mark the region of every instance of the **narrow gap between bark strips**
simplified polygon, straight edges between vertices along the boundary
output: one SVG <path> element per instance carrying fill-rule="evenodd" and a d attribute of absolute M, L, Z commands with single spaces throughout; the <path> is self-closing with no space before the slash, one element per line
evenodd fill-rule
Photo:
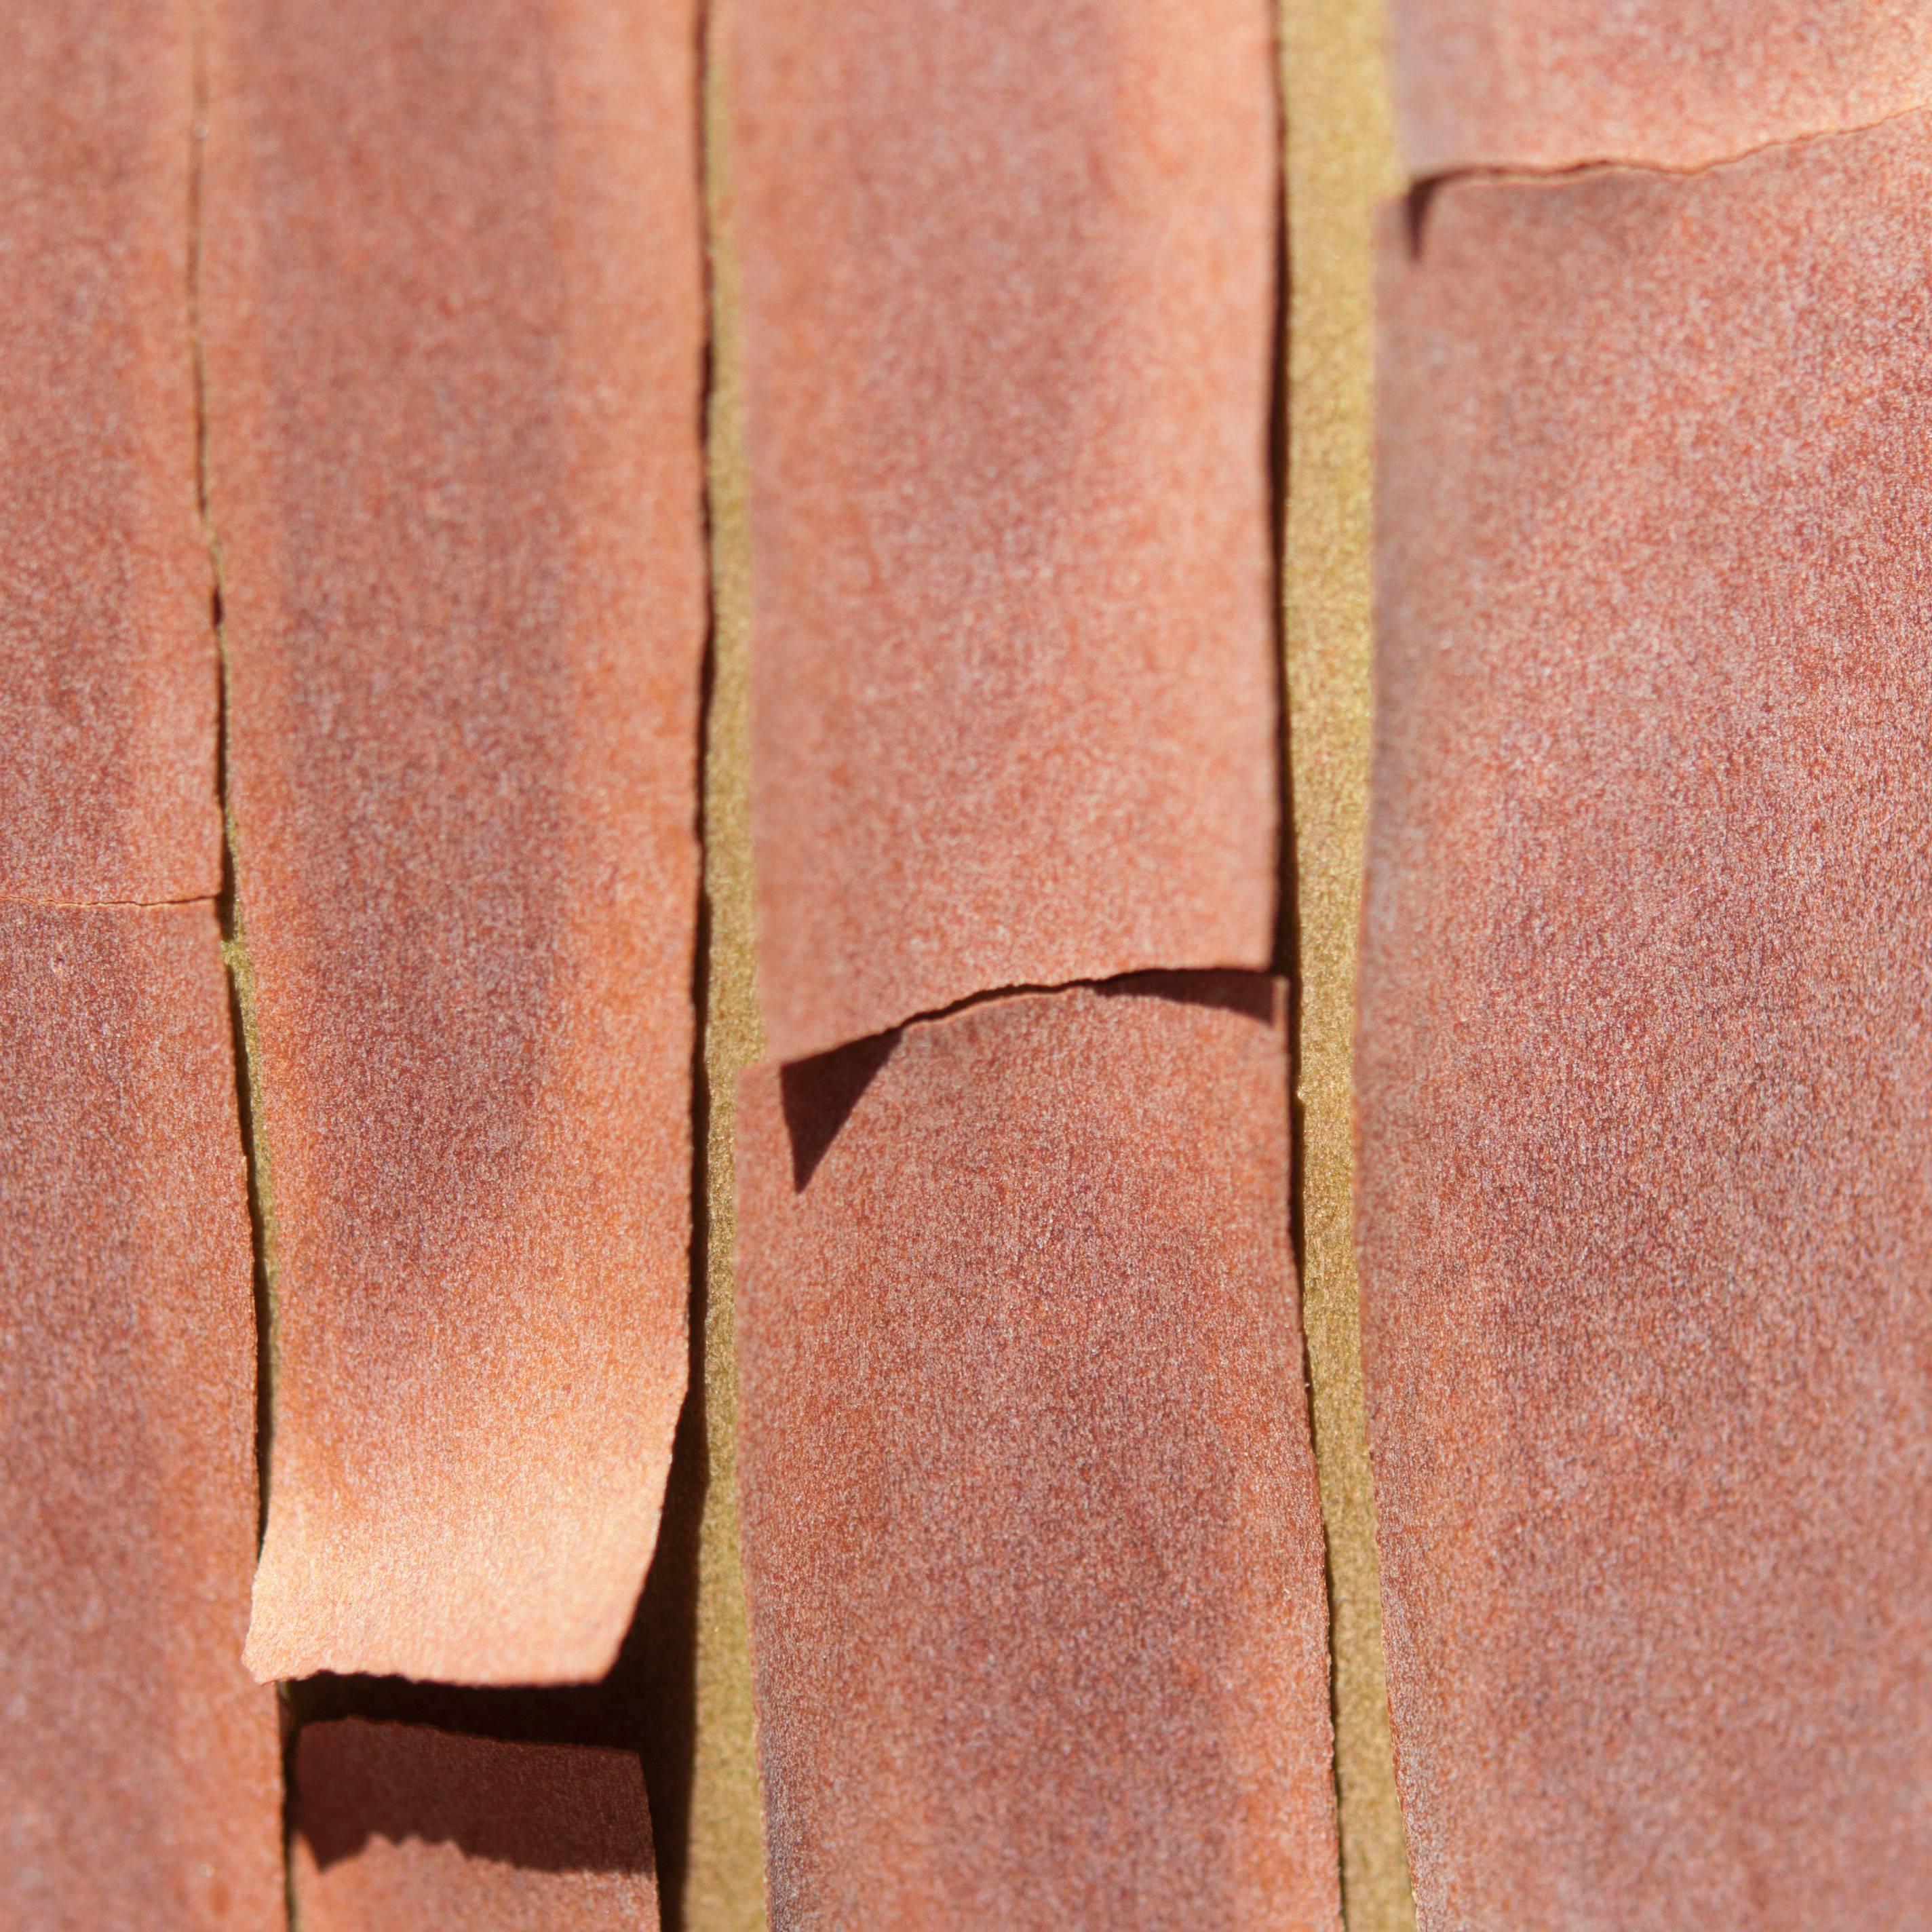
<path fill-rule="evenodd" d="M 209 106 L 206 0 L 196 0 L 191 17 L 191 98 L 185 263 L 185 294 L 194 412 L 196 503 L 209 564 L 209 625 L 217 655 L 216 790 L 223 833 L 221 884 L 215 905 L 228 982 L 232 1052 L 251 1246 L 251 1275 L 256 1337 L 256 1450 L 258 1552 L 267 1522 L 274 1429 L 275 1334 L 265 1150 L 261 1142 L 260 1084 L 254 1031 L 254 980 L 242 931 L 238 897 L 229 754 L 232 698 L 220 547 L 209 503 L 207 371 L 200 304 L 204 236 L 205 154 Z M 292 1854 L 295 1822 L 294 1728 L 286 1688 L 278 1684 L 275 1691 L 282 1749 L 281 1843 L 284 1909 L 290 1928 L 298 1921 Z"/>
<path fill-rule="evenodd" d="M 1286 983 L 1288 1067 L 1291 1248 L 1298 1284 L 1305 1267 L 1305 1232 L 1300 1182 L 1303 1165 L 1304 1122 L 1298 1095 L 1303 997 L 1290 692 L 1287 670 L 1288 513 L 1292 458 L 1287 371 L 1292 291 L 1286 154 L 1286 101 L 1280 83 L 1281 64 L 1278 23 L 1271 70 L 1276 77 L 1278 166 L 1274 211 L 1274 306 L 1270 332 L 1268 414 L 1268 512 L 1271 567 L 1270 620 L 1276 703 L 1276 913 L 1274 970 Z"/>
<path fill-rule="evenodd" d="M 658 1532 L 626 1648 L 640 1670 L 638 1714 L 628 1744 L 640 1756 L 651 1822 L 661 1932 L 683 1932 L 693 1833 L 698 1726 L 698 1640 L 704 1522 L 713 1472 L 710 1456 L 706 1342 L 710 1294 L 710 1102 L 706 1056 L 710 1010 L 713 913 L 704 865 L 710 830 L 706 812 L 709 734 L 716 685 L 717 593 L 712 561 L 713 510 L 709 463 L 700 462 L 699 512 L 705 607 L 693 772 L 692 822 L 698 860 L 691 979 L 689 1233 L 688 1253 L 686 1390 L 676 1423 Z M 706 448 L 716 371 L 710 252 L 700 236 L 702 333 L 692 428 L 700 453 Z M 707 53 L 705 10 L 700 5 L 693 18 L 692 187 L 698 209 L 706 206 L 705 117 Z"/>
<path fill-rule="evenodd" d="M 1293 290 L 1287 144 L 1288 111 L 1277 14 L 1271 67 L 1276 94 L 1278 170 L 1275 212 L 1276 275 L 1270 361 L 1268 503 L 1273 569 L 1270 610 L 1277 696 L 1278 842 L 1276 970 L 1286 984 L 1289 1234 L 1300 1351 L 1300 1385 L 1310 1458 L 1314 1458 L 1316 1403 L 1313 1359 L 1302 1302 L 1307 1272 L 1305 1188 L 1307 1172 L 1305 1109 L 1300 1091 L 1304 1058 L 1305 993 L 1292 746 L 1294 726 L 1288 671 L 1288 519 L 1292 450 L 1288 355 Z M 1327 1496 L 1318 1478 L 1316 1490 L 1321 1516 L 1330 1744 L 1328 1768 L 1336 1812 L 1336 1896 L 1346 1924 L 1346 1879 L 1340 1830 L 1342 1801 L 1338 1741 L 1342 1724 L 1336 1646 L 1336 1590 Z"/>
<path fill-rule="evenodd" d="M 188 260 L 188 303 L 195 406 L 197 506 L 207 549 L 210 577 L 209 623 L 216 650 L 218 676 L 215 788 L 223 824 L 222 880 L 215 904 L 228 974 L 233 1061 L 251 1234 L 256 1332 L 256 1453 L 259 1503 L 258 1546 L 266 1526 L 274 1429 L 274 1320 L 266 1190 L 266 1154 L 262 1142 L 260 1072 L 254 1025 L 254 987 L 238 898 L 235 825 L 230 793 L 230 674 L 223 598 L 220 551 L 209 506 L 206 370 L 200 308 L 202 243 L 202 164 L 208 106 L 205 15 L 197 6 L 195 20 Z"/>
<path fill-rule="evenodd" d="M 46 898 L 29 895 L 0 895 L 0 904 L 28 908 L 38 910 L 112 911 L 137 910 L 161 910 L 202 905 L 214 907 L 219 913 L 222 903 L 221 898 L 206 894 L 192 894 L 178 897 L 154 899 L 119 899 L 103 898 L 72 900 Z"/>

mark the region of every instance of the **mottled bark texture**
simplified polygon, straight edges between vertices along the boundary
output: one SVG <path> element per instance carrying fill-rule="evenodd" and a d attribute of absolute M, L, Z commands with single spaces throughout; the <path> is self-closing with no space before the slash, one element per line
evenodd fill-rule
<path fill-rule="evenodd" d="M 214 896 L 220 879 L 220 828 L 215 787 L 218 678 L 208 559 L 197 518 L 195 399 L 188 297 L 193 64 L 190 0 L 25 0 L 8 8 L 0 76 L 0 899 L 143 903 Z"/>
<path fill-rule="evenodd" d="M 0 1924 L 26 1932 L 269 1927 L 282 1912 L 281 1798 L 274 1694 L 251 1682 L 240 1663 L 257 1524 L 251 1255 L 226 985 L 213 908 L 202 904 L 154 909 L 0 908 L 0 1650 L 5 1655 L 5 1744 L 0 1749 Z"/>
<path fill-rule="evenodd" d="M 1932 1880 L 1932 950 L 1931 659 L 1926 650 L 1926 430 L 1932 389 L 1932 124 L 1917 116 L 1688 177 L 1608 170 L 1558 183 L 1453 184 L 1387 235 L 1382 409 L 1378 717 L 1360 1058 L 1365 1334 L 1396 1738 L 1421 1922 L 1432 1932 L 1610 1932 L 1922 1925 Z"/>
<path fill-rule="evenodd" d="M 595 1678 L 612 1661 L 649 1560 L 686 1368 L 698 710 L 704 622 L 699 412 L 702 334 L 693 10 L 678 0 L 386 5 L 376 0 L 218 0 L 213 8 L 203 280 L 211 499 L 220 548 L 231 692 L 230 792 L 275 1324 L 275 1456 L 249 1660 L 262 1676 L 362 1670 L 482 1682 Z"/>
<path fill-rule="evenodd" d="M 1267 472 L 1278 150 L 1267 9 L 1243 0 L 1000 0 L 940 9 L 919 0 L 734 0 L 734 198 L 740 249 L 753 625 L 751 729 L 761 987 L 771 1051 L 783 1060 L 821 1052 L 981 992 L 1152 968 L 1268 965 L 1275 903 L 1277 751 Z"/>
<path fill-rule="evenodd" d="M 1321 1538 L 1288 1227 L 1286 1064 L 1279 989 L 1258 976 L 1191 976 L 993 1001 L 800 1067 L 756 1069 L 742 1088 L 740 1328 L 745 1392 L 741 1463 L 774 1925 L 787 1928 L 1267 1927 L 1334 1932 L 1339 1922 Z"/>

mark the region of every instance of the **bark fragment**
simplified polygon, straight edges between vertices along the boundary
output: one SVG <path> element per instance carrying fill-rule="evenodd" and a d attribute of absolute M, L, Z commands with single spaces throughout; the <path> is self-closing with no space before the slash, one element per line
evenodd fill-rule
<path fill-rule="evenodd" d="M 741 1466 L 774 1924 L 860 1927 L 1336 1927 L 1336 1858 L 1320 1533 L 1288 1234 L 1286 1068 L 1278 988 L 1260 976 L 1202 974 L 995 1000 L 862 1047 L 866 1080 L 845 1064 L 754 1070 L 741 1090 L 740 1334 L 745 1394 Z"/>
<path fill-rule="evenodd" d="M 682 0 L 389 7 L 370 0 L 219 0 L 212 22 L 203 286 L 211 506 L 222 550 L 230 684 L 230 797 L 273 1223 L 279 1363 L 272 1503 L 248 1655 L 264 1676 L 362 1670 L 490 1683 L 598 1677 L 617 1651 L 650 1552 L 686 1364 L 698 706 L 704 620 L 699 435 L 702 316 L 695 152 L 695 18 Z"/>
<path fill-rule="evenodd" d="M 736 0 L 734 192 L 742 250 L 752 601 L 752 794 L 765 1019 L 776 1056 L 808 1056 L 998 986 L 1066 983 L 1144 968 L 1267 966 L 1274 926 L 1276 756 L 1268 516 L 1268 432 L 1277 148 L 1266 10 L 1240 0 L 1010 0 L 938 10 L 919 0 Z"/>
<path fill-rule="evenodd" d="M 1389 0 L 1394 88 L 1402 153 L 1412 174 L 1422 178 L 1472 167 L 1558 168 L 1607 160 L 1689 169 L 1792 138 L 1862 127 L 1932 101 L 1932 14 L 1917 0 L 1627 0 L 1614 5 L 1575 5 L 1571 0 Z"/>
<path fill-rule="evenodd" d="M 27 1928 L 270 1926 L 282 1911 L 281 1796 L 274 1694 L 252 1684 L 240 1662 L 256 1538 L 252 1270 L 225 980 L 213 909 L 204 905 L 154 910 L 0 908 L 0 1622 L 7 1660 L 7 1742 L 0 1752 L 0 1924 Z"/>
<path fill-rule="evenodd" d="M 352 1719 L 304 1726 L 296 1748 L 299 1812 L 293 1859 L 296 1909 L 303 1932 L 655 1932 L 658 1922 L 649 1817 L 638 1759 L 628 1753 L 588 1747 L 516 1742 Z"/>
<path fill-rule="evenodd" d="M 207 560 L 196 521 L 195 399 L 186 297 L 194 78 L 190 0 L 32 0 L 8 9 L 7 56 L 0 68 L 0 899 L 146 904 L 214 896 L 220 884 L 220 830 L 215 782 L 218 688 Z"/>
<path fill-rule="evenodd" d="M 1840 1923 L 1906 1932 L 1932 1892 L 1932 1702 L 1923 1694 L 1932 1630 L 1932 794 L 1927 761 L 1925 427 L 1932 399 L 1932 122 L 1918 116 L 1684 178 L 1610 170 L 1551 184 L 1450 184 L 1438 194 L 1419 263 L 1390 220 L 1384 283 L 1377 733 L 1360 1067 L 1365 1336 L 1396 1740 L 1423 1925 L 1435 1932 L 1680 1932 Z"/>

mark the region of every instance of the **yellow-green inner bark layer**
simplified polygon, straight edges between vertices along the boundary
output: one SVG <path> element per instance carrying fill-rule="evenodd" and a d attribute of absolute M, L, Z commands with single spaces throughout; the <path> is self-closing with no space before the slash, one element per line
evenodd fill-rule
<path fill-rule="evenodd" d="M 1390 121 L 1379 0 L 1284 0 L 1280 32 L 1287 146 L 1288 481 L 1285 534 L 1285 626 L 1300 1007 L 1298 1093 L 1302 1125 L 1303 1294 L 1318 1472 L 1328 1542 L 1343 1901 L 1348 1932 L 1409 1932 L 1415 1923 L 1388 1716 L 1354 1245 L 1352 1049 L 1371 719 L 1373 228 L 1376 206 L 1402 189 Z"/>
<path fill-rule="evenodd" d="M 706 1106 L 703 1366 L 708 1478 L 699 1536 L 695 1715 L 689 1844 L 682 1904 L 686 1932 L 761 1932 L 766 1923 L 760 1795 L 745 1600 L 740 1551 L 736 1444 L 738 1392 L 734 1316 L 736 1222 L 734 1102 L 739 1072 L 764 1057 L 755 982 L 747 736 L 749 614 L 736 281 L 727 127 L 729 8 L 715 4 L 707 13 L 704 144 L 712 329 L 707 446 L 712 608 L 712 682 L 706 718 L 704 789 L 704 888 L 709 930 L 702 1072 Z"/>

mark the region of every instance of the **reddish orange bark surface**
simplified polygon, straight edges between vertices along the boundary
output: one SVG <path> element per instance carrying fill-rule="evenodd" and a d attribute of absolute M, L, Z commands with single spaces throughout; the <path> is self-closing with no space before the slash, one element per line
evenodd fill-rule
<path fill-rule="evenodd" d="M 658 1918 L 649 1817 L 639 1760 L 626 1752 L 575 1746 L 501 1742 L 418 1726 L 348 1720 L 304 1726 L 297 1745 L 298 1826 L 292 1852 L 295 1906 L 304 1932 L 656 1932 Z"/>
<path fill-rule="evenodd" d="M 231 778 L 241 913 L 252 967 L 278 1366 L 271 1510 L 248 1654 L 265 1676 L 358 1669 L 482 1682 L 596 1677 L 613 1659 L 650 1553 L 686 1359 L 697 720 L 704 617 L 698 437 L 701 325 L 692 10 L 680 0 L 392 7 L 374 0 L 224 0 L 214 8 L 204 287 L 213 507 L 220 538 L 233 697 Z"/>
<path fill-rule="evenodd" d="M 806 1066 L 747 1075 L 740 1117 L 742 1507 L 776 1928 L 1337 1926 L 1322 1534 L 1307 1427 L 1288 1226 L 1286 1068 L 1278 991 L 1258 976 L 1198 976 L 992 1002 Z"/>
<path fill-rule="evenodd" d="M 283 1889 L 279 1754 L 274 1694 L 251 1684 L 240 1662 L 257 1523 L 251 1257 L 225 980 L 212 909 L 0 910 L 0 1649 L 5 1654 L 5 1744 L 0 1750 L 0 1924 L 20 1928 L 266 1927 L 280 1920 Z"/>
<path fill-rule="evenodd" d="M 197 518 L 195 399 L 189 316 L 190 180 L 194 85 L 188 0 L 28 0 L 8 10 L 5 58 L 0 69 L 0 899 L 152 902 L 214 895 L 220 881 L 220 827 L 214 788 L 218 681 L 207 550 Z"/>
<path fill-rule="evenodd" d="M 1267 478 L 1277 159 L 1268 10 L 1237 0 L 1001 0 L 938 9 L 919 0 L 738 0 L 734 40 L 734 221 L 740 262 L 752 587 L 752 816 L 759 898 L 760 986 L 771 1052 L 782 1060 L 820 1052 L 980 992 L 1159 967 L 1266 966 L 1273 936 L 1277 758 Z"/>
<path fill-rule="evenodd" d="M 1690 167 L 1776 142 L 1862 125 L 1932 101 L 1932 14 L 1918 0 L 1618 0 L 1618 4 L 1576 4 L 1574 0 L 1388 0 L 1399 136 L 1408 168 L 1418 176 L 1480 166 L 1556 167 L 1608 159 Z"/>
<path fill-rule="evenodd" d="M 1552 185 L 1454 184 L 1429 205 L 1418 261 L 1391 225 L 1384 294 L 1378 728 L 1359 1066 L 1365 1333 L 1394 1721 L 1424 1932 L 1666 1932 L 1844 1924 L 1906 1932 L 1932 1893 L 1932 774 L 1924 487 L 1932 372 L 1932 123 L 1917 117 L 1684 178 L 1609 171 Z"/>

